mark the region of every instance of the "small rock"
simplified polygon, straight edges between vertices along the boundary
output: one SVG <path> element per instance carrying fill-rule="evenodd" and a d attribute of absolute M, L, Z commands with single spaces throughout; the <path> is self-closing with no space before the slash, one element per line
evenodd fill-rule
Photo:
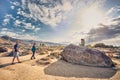
<path fill-rule="evenodd" d="M 51 61 L 49 57 L 44 57 L 46 58 L 42 58 L 36 61 L 38 63 L 36 64 L 47 65 L 51 63 Z"/>

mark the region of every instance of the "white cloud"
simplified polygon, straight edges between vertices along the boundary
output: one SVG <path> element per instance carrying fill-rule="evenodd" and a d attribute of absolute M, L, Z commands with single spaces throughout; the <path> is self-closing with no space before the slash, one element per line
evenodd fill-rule
<path fill-rule="evenodd" d="M 28 34 L 22 34 L 24 35 L 19 35 L 16 37 L 20 39 L 33 40 L 37 40 L 39 39 L 35 36 L 32 36 Z"/>
<path fill-rule="evenodd" d="M 19 2 L 13 1 L 14 2 L 11 1 L 9 2 L 15 6 L 19 6 L 21 4 Z"/>
<path fill-rule="evenodd" d="M 12 15 L 11 14 L 7 14 L 6 13 L 5 18 L 12 18 Z"/>
<path fill-rule="evenodd" d="M 17 14 L 23 15 L 27 14 L 25 12 L 20 9 L 19 8 Z"/>
<path fill-rule="evenodd" d="M 23 29 L 22 32 L 23 32 L 27 31 Z"/>
<path fill-rule="evenodd" d="M 90 36 L 88 36 L 90 40 L 89 42 L 94 43 L 102 42 L 106 44 L 117 45 L 118 44 L 119 46 L 120 36 L 120 28 L 119 30 L 120 26 L 119 27 L 120 24 L 120 17 L 119 16 L 115 18 L 110 18 L 109 23 L 105 23 L 105 22 L 99 25 L 102 26 L 91 30 L 88 35 Z"/>
<path fill-rule="evenodd" d="M 25 5 L 26 1 L 27 0 L 20 0 L 22 1 L 23 9 L 24 7 L 26 4 Z"/>
<path fill-rule="evenodd" d="M 5 35 L 9 35 L 10 37 L 14 37 L 19 35 L 13 32 L 11 32 L 7 30 L 8 31 L 1 31 L 0 34 Z"/>
<path fill-rule="evenodd" d="M 35 26 L 30 23 L 26 23 L 24 22 L 22 23 L 26 26 L 23 26 L 27 29 L 35 29 Z"/>
<path fill-rule="evenodd" d="M 14 23 L 15 26 L 20 26 L 21 22 L 22 21 L 16 20 Z"/>
<path fill-rule="evenodd" d="M 49 25 L 53 27 L 55 27 L 63 20 L 61 19 L 65 19 L 65 16 L 63 14 L 70 11 L 72 9 L 72 5 L 70 1 L 68 0 L 62 0 L 62 4 L 59 4 L 59 1 L 54 2 L 56 1 L 51 1 L 45 0 L 47 1 L 41 1 L 41 3 L 45 3 L 49 5 L 52 4 L 56 4 L 56 3 L 58 4 L 53 7 L 47 7 L 44 5 L 36 5 L 38 4 L 31 2 L 33 1 L 28 1 L 28 6 L 30 13 L 31 14 L 25 14 L 27 13 L 23 14 L 25 12 L 18 11 L 18 14 L 22 14 L 22 15 L 30 18 L 31 17 L 36 20 L 40 20 L 41 21 L 45 24 Z M 27 4 L 25 2 L 27 1 L 23 0 L 22 1 L 23 9 L 27 7 L 25 5 Z"/>
<path fill-rule="evenodd" d="M 61 9 L 63 9 L 63 11 L 70 11 L 73 7 L 71 3 L 69 1 L 65 0 L 64 0 L 63 4 L 64 3 L 62 7 L 61 5 Z"/>
<path fill-rule="evenodd" d="M 15 7 L 16 6 L 11 6 L 11 9 L 14 9 Z"/>
<path fill-rule="evenodd" d="M 9 23 L 10 19 L 4 19 L 3 21 L 3 25 L 5 25 Z"/>
<path fill-rule="evenodd" d="M 109 15 L 110 14 L 115 10 L 113 6 L 112 8 L 107 11 L 106 15 Z"/>
<path fill-rule="evenodd" d="M 34 17 L 30 14 L 28 14 L 24 12 L 25 11 L 20 8 L 17 9 L 17 14 L 24 16 L 28 18 Z"/>
<path fill-rule="evenodd" d="M 5 28 L 0 29 L 3 31 L 7 31 L 9 29 Z"/>
<path fill-rule="evenodd" d="M 35 28 L 35 31 L 38 31 L 42 28 Z"/>
<path fill-rule="evenodd" d="M 31 24 L 33 23 L 27 23 L 24 21 L 16 20 L 14 23 L 15 26 L 20 26 L 20 24 L 21 24 L 25 25 L 23 27 L 26 29 L 36 30 L 37 32 L 38 28 L 37 30 L 34 25 Z"/>
<path fill-rule="evenodd" d="M 9 23 L 10 19 L 16 20 L 15 19 L 11 14 L 7 14 L 3 17 L 5 17 L 3 20 L 3 25 L 7 25 Z"/>
<path fill-rule="evenodd" d="M 113 15 L 111 17 L 115 14 L 118 14 L 116 13 L 120 11 L 120 6 L 116 6 L 111 8 L 106 12 L 106 15 L 111 16 L 109 15 Z"/>
<path fill-rule="evenodd" d="M 114 37 L 116 38 L 102 40 L 102 41 L 93 42 L 90 44 L 94 44 L 93 45 L 97 43 L 103 43 L 109 45 L 120 46 L 119 42 L 120 44 L 120 37 Z"/>

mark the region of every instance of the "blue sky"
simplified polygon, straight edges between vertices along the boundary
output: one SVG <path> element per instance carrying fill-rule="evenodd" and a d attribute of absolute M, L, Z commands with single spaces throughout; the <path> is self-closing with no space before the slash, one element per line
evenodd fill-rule
<path fill-rule="evenodd" d="M 120 25 L 120 0 L 0 0 L 0 35 L 8 35 L 12 37 L 23 39 L 38 40 L 53 42 L 60 42 L 65 43 L 63 42 L 75 43 L 79 43 L 81 38 L 85 38 L 86 42 L 89 43 L 103 42 L 107 44 L 119 45 L 120 41 L 120 29 L 119 31 Z"/>

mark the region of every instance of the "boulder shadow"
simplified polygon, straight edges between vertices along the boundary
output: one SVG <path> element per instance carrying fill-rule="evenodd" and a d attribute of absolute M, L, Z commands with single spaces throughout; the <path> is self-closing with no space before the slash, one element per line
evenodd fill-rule
<path fill-rule="evenodd" d="M 103 78 L 101 79 L 106 78 L 110 78 L 116 74 L 116 70 L 111 69 L 113 68 L 108 68 L 94 67 L 85 66 L 73 64 L 66 62 L 62 60 L 59 60 L 47 66 L 44 70 L 45 74 L 54 76 L 69 77 L 84 78 Z"/>

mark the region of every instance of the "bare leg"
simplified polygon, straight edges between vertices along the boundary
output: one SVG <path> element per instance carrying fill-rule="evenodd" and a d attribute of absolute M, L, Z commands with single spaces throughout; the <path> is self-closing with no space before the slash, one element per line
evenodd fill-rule
<path fill-rule="evenodd" d="M 20 62 L 19 57 L 17 57 L 17 61 Z"/>
<path fill-rule="evenodd" d="M 13 57 L 12 64 L 14 63 L 15 57 Z"/>

